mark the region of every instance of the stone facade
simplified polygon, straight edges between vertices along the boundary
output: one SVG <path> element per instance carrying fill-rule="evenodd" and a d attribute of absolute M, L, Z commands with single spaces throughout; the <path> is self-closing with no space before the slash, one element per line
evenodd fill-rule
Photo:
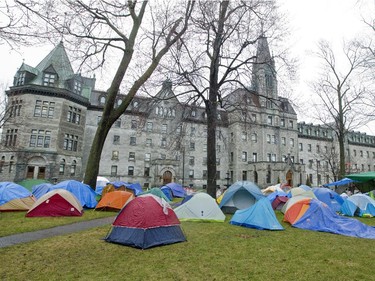
<path fill-rule="evenodd" d="M 95 78 L 89 78 L 74 74 L 62 42 L 36 67 L 22 65 L 15 76 L 14 85 L 6 92 L 9 98 L 8 117 L 3 129 L 0 147 L 0 180 L 5 181 L 19 181 L 25 178 L 45 178 L 55 182 L 70 179 L 82 180 L 91 146 L 106 98 L 105 93 L 95 89 Z M 314 186 L 334 180 L 337 158 L 338 144 L 331 130 L 325 127 L 297 122 L 297 114 L 287 99 L 278 96 L 276 75 L 273 62 L 268 49 L 267 40 L 263 37 L 257 51 L 258 62 L 254 66 L 252 87 L 248 89 L 238 89 L 224 98 L 223 107 L 219 109 L 217 135 L 217 184 L 222 187 L 238 180 L 247 180 L 255 182 L 262 188 L 280 182 L 295 186 L 306 182 L 307 176 Z M 172 180 L 185 186 L 205 187 L 207 179 L 207 122 L 204 108 L 193 104 L 181 103 L 172 92 L 172 82 L 167 80 L 153 98 L 137 96 L 130 107 L 113 126 L 107 137 L 102 153 L 99 174 L 113 181 L 139 182 L 144 187 L 159 186 Z M 375 137 L 351 131 L 347 139 L 348 172 L 375 170 Z M 121 103 L 121 94 L 116 105 Z"/>

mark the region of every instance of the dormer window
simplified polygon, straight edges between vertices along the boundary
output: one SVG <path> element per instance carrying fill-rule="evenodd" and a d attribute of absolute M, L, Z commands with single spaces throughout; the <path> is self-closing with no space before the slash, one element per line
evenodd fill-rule
<path fill-rule="evenodd" d="M 19 73 L 16 83 L 17 86 L 22 85 L 24 85 L 25 81 L 25 79 L 26 73 L 24 72 L 19 72 Z"/>
<path fill-rule="evenodd" d="M 56 74 L 50 73 L 44 73 L 43 80 L 43 85 L 46 86 L 53 86 L 55 83 L 56 77 L 57 79 Z"/>
<path fill-rule="evenodd" d="M 74 93 L 79 94 L 80 94 L 82 89 L 82 85 L 81 82 L 77 81 L 74 81 Z"/>

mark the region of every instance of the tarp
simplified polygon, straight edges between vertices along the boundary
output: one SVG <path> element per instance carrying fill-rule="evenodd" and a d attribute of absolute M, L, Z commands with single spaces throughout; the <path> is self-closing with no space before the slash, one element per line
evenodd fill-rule
<path fill-rule="evenodd" d="M 258 186 L 255 183 L 247 181 L 238 181 L 232 185 L 228 188 L 224 194 L 219 206 L 223 211 L 225 213 L 233 213 L 237 210 L 245 209 L 250 207 L 255 204 L 256 201 L 260 199 L 265 197 Z"/>
<path fill-rule="evenodd" d="M 98 210 L 103 210 L 118 211 L 122 209 L 127 203 L 131 201 L 134 197 L 133 193 L 125 191 L 114 191 L 105 194 L 98 203 L 95 209 Z"/>
<path fill-rule="evenodd" d="M 146 194 L 135 198 L 128 203 L 119 213 L 114 221 L 110 232 L 105 239 L 105 241 L 144 249 L 152 247 L 187 241 L 180 226 L 180 222 L 173 210 L 167 202 L 161 198 L 151 194 Z"/>
<path fill-rule="evenodd" d="M 339 194 L 332 190 L 328 188 L 323 187 L 321 188 L 313 188 L 313 191 L 317 199 L 327 204 L 333 211 L 338 212 L 341 210 L 341 205 L 343 204 L 344 200 Z"/>
<path fill-rule="evenodd" d="M 292 224 L 292 226 L 303 229 L 309 230 L 326 232 L 348 236 L 362 238 L 375 239 L 375 228 L 367 225 L 355 219 L 344 217 L 337 214 L 330 208 L 324 203 L 316 199 L 310 199 L 310 202 L 306 202 L 307 208 L 305 208 L 304 213 L 297 221 Z"/>
<path fill-rule="evenodd" d="M 215 199 L 206 193 L 202 192 L 193 195 L 191 199 L 174 209 L 175 212 L 180 221 L 202 221 L 221 222 L 225 222 L 225 216 L 217 204 Z"/>
<path fill-rule="evenodd" d="M 66 190 L 62 189 L 55 189 L 45 194 L 38 199 L 33 205 L 27 213 L 25 217 L 49 217 L 72 216 L 82 216 L 83 212 L 82 206 L 76 197 L 70 192 Z"/>
<path fill-rule="evenodd" d="M 237 210 L 230 221 L 230 224 L 259 229 L 264 230 L 282 230 L 284 229 L 278 221 L 269 201 L 267 198 L 261 198 L 252 206 L 246 209 L 241 210 Z"/>
<path fill-rule="evenodd" d="M 38 199 L 45 194 L 52 190 L 52 188 L 53 184 L 49 183 L 41 183 L 43 184 L 36 185 L 32 187 L 32 194 Z"/>
<path fill-rule="evenodd" d="M 180 185 L 176 183 L 172 182 L 161 187 L 161 191 L 168 197 L 168 199 L 172 200 L 174 196 L 175 197 L 182 198 L 186 196 L 186 193 L 184 188 Z"/>
<path fill-rule="evenodd" d="M 375 171 L 368 171 L 370 172 L 366 172 L 354 174 L 346 175 L 347 178 L 358 181 L 363 182 L 373 180 L 375 179 Z"/>
<path fill-rule="evenodd" d="M 98 188 L 97 193 L 102 192 L 100 193 L 103 197 L 107 192 L 113 192 L 111 191 L 119 190 L 131 192 L 136 196 L 143 192 L 141 185 L 138 183 L 129 183 L 121 181 L 116 181 L 112 182 L 108 182 L 104 188 L 102 189 Z"/>
<path fill-rule="evenodd" d="M 0 211 L 14 211 L 29 210 L 34 203 L 35 199 L 31 192 L 24 187 L 20 185 L 16 184 L 12 182 L 0 182 Z"/>
<path fill-rule="evenodd" d="M 343 178 L 343 179 L 333 182 L 326 184 L 323 185 L 327 187 L 334 186 L 340 186 L 349 184 L 355 182 L 357 182 L 352 179 L 348 178 Z"/>
<path fill-rule="evenodd" d="M 85 184 L 75 180 L 67 180 L 62 182 L 61 182 L 51 187 L 51 189 L 64 189 L 69 191 L 75 195 L 75 196 L 79 201 L 82 206 L 88 208 L 95 208 L 97 204 L 95 191 L 89 186 Z"/>

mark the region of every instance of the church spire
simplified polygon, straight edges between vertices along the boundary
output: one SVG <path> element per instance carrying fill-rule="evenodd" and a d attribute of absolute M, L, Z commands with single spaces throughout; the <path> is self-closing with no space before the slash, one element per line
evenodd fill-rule
<path fill-rule="evenodd" d="M 275 63 L 273 58 L 270 52 L 267 38 L 264 33 L 262 25 L 261 35 L 258 40 L 257 50 L 255 62 L 253 66 L 252 81 L 252 88 L 260 94 L 260 95 L 276 99 L 277 97 L 277 80 L 276 76 Z"/>

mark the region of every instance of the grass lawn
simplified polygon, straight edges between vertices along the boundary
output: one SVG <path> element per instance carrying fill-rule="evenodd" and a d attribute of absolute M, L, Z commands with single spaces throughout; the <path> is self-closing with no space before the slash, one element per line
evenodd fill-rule
<path fill-rule="evenodd" d="M 100 227 L 77 233 L 50 238 L 0 249 L 1 260 L 0 280 L 160 280 L 285 280 L 317 281 L 326 280 L 373 280 L 375 272 L 373 261 L 374 255 L 375 240 L 363 239 L 297 229 L 284 222 L 285 231 L 263 231 L 230 225 L 228 216 L 225 223 L 182 222 L 182 226 L 188 241 L 171 245 L 142 250 L 106 242 L 102 240 L 109 231 L 110 226 Z M 359 219 L 369 225 L 375 225 L 375 218 Z M 282 214 L 277 212 L 278 220 L 282 220 Z M 0 225 L 4 225 L 2 216 Z"/>
<path fill-rule="evenodd" d="M 110 216 L 114 216 L 118 213 L 112 212 L 97 211 L 90 209 L 84 210 L 84 214 L 80 217 L 48 217 L 50 218 L 41 217 L 29 218 L 25 217 L 26 212 L 0 212 L 0 237 L 7 236 L 13 234 L 21 233 L 26 232 L 49 228 L 61 225 L 74 223 L 76 222 L 95 219 Z"/>

